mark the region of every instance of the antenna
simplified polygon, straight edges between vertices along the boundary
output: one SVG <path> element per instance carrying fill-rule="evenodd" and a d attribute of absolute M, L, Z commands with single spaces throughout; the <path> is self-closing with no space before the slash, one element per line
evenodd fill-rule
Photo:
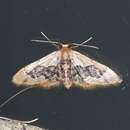
<path fill-rule="evenodd" d="M 52 41 L 42 32 L 41 33 L 48 41 Z"/>
<path fill-rule="evenodd" d="M 48 40 L 30 40 L 36 42 L 37 42 L 50 43 L 58 48 L 59 46 L 60 44 L 61 46 L 61 43 L 56 41 L 53 41 L 49 38 L 42 32 L 41 31 L 42 36 L 43 36 Z"/>
<path fill-rule="evenodd" d="M 86 45 L 84 44 L 88 42 L 93 39 L 92 38 L 91 36 L 90 38 L 84 41 L 79 44 L 75 43 L 72 43 L 72 45 L 76 45 L 71 48 L 75 48 L 81 46 L 93 48 L 98 49 L 100 48 L 95 46 L 90 45 Z"/>

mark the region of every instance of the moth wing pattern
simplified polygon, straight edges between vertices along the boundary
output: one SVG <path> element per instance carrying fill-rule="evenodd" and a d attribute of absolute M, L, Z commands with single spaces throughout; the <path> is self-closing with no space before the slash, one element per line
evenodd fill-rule
<path fill-rule="evenodd" d="M 84 88 L 85 89 L 91 89 L 99 87 L 106 87 L 119 84 L 122 82 L 122 78 L 115 72 L 107 66 L 100 63 L 76 51 L 72 50 L 70 56 L 73 65 L 72 66 L 72 74 L 73 84 Z M 76 72 L 73 72 L 74 71 Z"/>
<path fill-rule="evenodd" d="M 55 51 L 46 56 L 26 66 L 21 69 L 13 76 L 12 81 L 14 83 L 18 86 L 36 86 L 43 87 L 48 89 L 59 85 L 59 82 L 55 79 L 57 78 L 55 74 L 55 70 L 58 62 L 59 62 L 59 56 L 58 51 Z"/>

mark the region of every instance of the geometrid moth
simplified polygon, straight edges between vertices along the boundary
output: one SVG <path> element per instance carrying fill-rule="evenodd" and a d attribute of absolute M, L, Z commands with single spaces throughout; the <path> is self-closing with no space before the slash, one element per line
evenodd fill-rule
<path fill-rule="evenodd" d="M 84 44 L 86 43 L 92 39 L 92 37 L 85 41 L 80 44 L 74 43 L 67 44 L 54 41 L 50 40 L 45 34 L 41 32 L 43 36 L 47 39 L 46 41 L 42 40 L 33 40 L 31 41 L 39 42 L 43 42 L 50 43 L 58 48 L 58 50 L 53 52 L 46 56 L 26 66 L 21 69 L 14 75 L 12 80 L 16 85 L 21 86 L 29 86 L 40 87 L 48 89 L 58 86 L 62 84 L 68 89 L 71 87 L 78 86 L 85 89 L 91 89 L 101 87 L 106 87 L 119 84 L 123 81 L 121 77 L 113 70 L 107 66 L 92 59 L 74 50 L 74 48 L 81 46 L 85 46 L 94 48 L 98 48 L 97 47 Z"/>

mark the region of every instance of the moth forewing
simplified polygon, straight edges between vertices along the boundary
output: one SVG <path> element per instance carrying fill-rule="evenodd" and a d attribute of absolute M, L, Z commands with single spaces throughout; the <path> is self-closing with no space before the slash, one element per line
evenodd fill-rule
<path fill-rule="evenodd" d="M 53 78 L 51 77 L 55 75 L 52 75 L 52 71 L 55 71 L 52 69 L 54 69 L 57 64 L 57 63 L 59 60 L 59 53 L 60 52 L 56 51 L 48 55 L 28 65 L 19 70 L 13 77 L 12 80 L 12 82 L 18 86 L 34 86 L 38 87 L 36 86 L 47 88 L 54 86 L 60 85 L 59 84 L 59 82 L 55 80 L 54 76 L 53 79 L 51 82 L 47 79 Z M 48 71 L 50 72 L 47 72 Z"/>
<path fill-rule="evenodd" d="M 75 84 L 82 87 L 86 89 L 91 89 L 101 87 L 115 86 L 119 84 L 123 81 L 121 76 L 113 70 L 107 66 L 101 63 L 100 63 L 93 59 L 89 58 L 89 57 L 82 54 L 76 51 L 73 51 L 71 56 L 74 65 L 76 66 L 77 65 L 81 67 L 76 69 L 78 70 L 78 71 L 83 79 L 83 83 L 75 82 Z"/>

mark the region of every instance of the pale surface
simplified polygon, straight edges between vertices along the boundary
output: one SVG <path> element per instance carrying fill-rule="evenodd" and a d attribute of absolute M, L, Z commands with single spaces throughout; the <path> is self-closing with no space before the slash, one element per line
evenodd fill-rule
<path fill-rule="evenodd" d="M 0 119 L 0 130 L 48 130 L 43 128 L 42 128 L 28 124 L 23 123 L 22 121 L 14 120 L 11 119 L 9 120 Z"/>

